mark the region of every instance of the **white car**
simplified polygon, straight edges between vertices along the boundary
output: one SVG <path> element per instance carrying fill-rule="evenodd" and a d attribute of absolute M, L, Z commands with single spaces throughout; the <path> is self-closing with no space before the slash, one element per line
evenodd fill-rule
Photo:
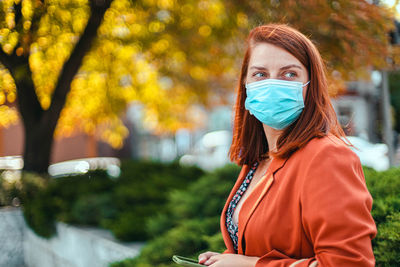
<path fill-rule="evenodd" d="M 218 167 L 221 167 L 230 162 L 229 161 L 228 154 L 232 139 L 231 132 L 226 130 L 220 130 L 207 133 L 195 144 L 194 148 L 190 154 L 186 154 L 181 157 L 179 161 L 181 165 L 195 165 L 206 170 L 212 170 Z"/>
<path fill-rule="evenodd" d="M 57 178 L 72 175 L 77 175 L 86 173 L 90 170 L 97 170 L 99 169 L 106 170 L 108 175 L 113 178 L 119 177 L 121 171 L 120 168 L 121 163 L 118 158 L 110 157 L 94 157 L 92 158 L 87 158 L 65 161 L 52 164 L 49 166 L 48 171 L 51 177 Z"/>
<path fill-rule="evenodd" d="M 354 147 L 350 147 L 359 157 L 362 165 L 373 168 L 377 171 L 383 171 L 389 169 L 390 166 L 388 154 L 388 146 L 382 143 L 378 143 L 374 144 L 362 138 L 354 136 L 347 136 L 347 138 Z"/>
<path fill-rule="evenodd" d="M 232 139 L 231 131 L 222 130 L 224 131 L 216 131 L 205 134 L 196 144 L 192 152 L 188 154 L 183 155 L 180 160 L 180 164 L 185 165 L 196 165 L 206 170 L 211 170 L 223 166 L 229 162 L 228 154 Z M 362 165 L 373 168 L 377 171 L 383 171 L 389 169 L 390 165 L 388 155 L 388 148 L 386 144 L 379 143 L 374 144 L 362 138 L 354 136 L 347 136 L 347 138 L 354 147 L 350 147 L 359 157 Z"/>

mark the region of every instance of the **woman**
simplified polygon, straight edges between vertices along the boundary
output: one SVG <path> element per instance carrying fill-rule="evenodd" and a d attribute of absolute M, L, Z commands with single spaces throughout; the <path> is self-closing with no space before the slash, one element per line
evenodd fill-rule
<path fill-rule="evenodd" d="M 328 95 L 324 64 L 317 50 L 310 40 L 298 31 L 286 25 L 269 24 L 252 29 L 248 39 L 248 46 L 242 66 L 237 99 L 233 141 L 230 151 L 231 160 L 242 166 L 242 170 L 222 212 L 221 227 L 224 241 L 227 248 L 223 254 L 208 252 L 199 255 L 199 263 L 213 267 L 258 266 L 374 266 L 374 258 L 370 241 L 376 234 L 376 229 L 371 213 L 372 199 L 366 187 L 362 169 L 358 158 L 341 139 L 344 135 L 337 120 Z"/>

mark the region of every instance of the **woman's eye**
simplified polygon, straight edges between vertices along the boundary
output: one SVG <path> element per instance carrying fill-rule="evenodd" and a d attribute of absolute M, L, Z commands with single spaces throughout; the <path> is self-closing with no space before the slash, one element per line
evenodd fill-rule
<path fill-rule="evenodd" d="M 260 72 L 255 73 L 253 76 L 258 77 L 265 77 L 265 74 Z"/>
<path fill-rule="evenodd" d="M 297 76 L 298 75 L 294 72 L 287 72 L 283 75 L 287 78 L 293 78 Z"/>

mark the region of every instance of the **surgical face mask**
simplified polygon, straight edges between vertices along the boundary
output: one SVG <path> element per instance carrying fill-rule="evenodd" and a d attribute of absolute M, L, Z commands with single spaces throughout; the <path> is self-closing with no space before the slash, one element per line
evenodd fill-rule
<path fill-rule="evenodd" d="M 303 87 L 307 85 L 310 81 L 304 85 L 300 82 L 272 79 L 265 79 L 263 80 L 246 84 L 246 89 L 247 97 L 245 101 L 245 108 L 261 122 L 277 130 L 281 130 L 287 127 L 295 121 L 300 115 L 304 108 L 303 93 Z"/>

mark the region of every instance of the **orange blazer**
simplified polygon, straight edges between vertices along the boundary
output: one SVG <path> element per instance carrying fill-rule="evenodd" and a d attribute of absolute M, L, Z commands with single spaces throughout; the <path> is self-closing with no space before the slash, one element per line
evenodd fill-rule
<path fill-rule="evenodd" d="M 372 199 L 367 189 L 361 165 L 358 157 L 339 139 L 331 135 L 321 138 L 314 138 L 303 148 L 287 159 L 273 159 L 266 173 L 244 202 L 239 213 L 238 231 L 238 254 L 260 257 L 255 267 L 290 266 L 358 266 L 374 266 L 375 261 L 372 249 L 371 240 L 376 236 L 376 226 L 371 215 Z M 226 228 L 225 218 L 228 205 L 249 171 L 250 166 L 244 165 L 224 207 L 221 218 L 221 229 L 224 241 L 227 248 L 224 253 L 235 253 L 232 242 Z"/>

